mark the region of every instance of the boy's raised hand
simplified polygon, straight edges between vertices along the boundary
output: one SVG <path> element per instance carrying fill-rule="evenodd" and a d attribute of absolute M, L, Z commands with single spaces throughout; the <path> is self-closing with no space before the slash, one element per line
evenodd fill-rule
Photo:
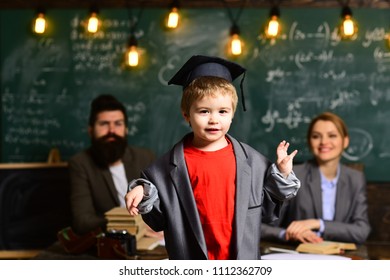
<path fill-rule="evenodd" d="M 293 165 L 293 159 L 297 153 L 299 151 L 295 150 L 289 155 L 288 156 L 287 150 L 288 152 L 289 143 L 284 140 L 283 141 L 279 143 L 276 153 L 277 153 L 277 159 L 276 164 L 279 170 L 285 178 L 291 173 Z"/>

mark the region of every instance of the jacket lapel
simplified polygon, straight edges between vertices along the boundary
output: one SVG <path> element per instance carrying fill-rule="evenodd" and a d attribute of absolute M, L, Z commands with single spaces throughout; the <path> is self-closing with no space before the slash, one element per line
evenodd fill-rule
<path fill-rule="evenodd" d="M 118 199 L 117 193 L 112 177 L 109 168 L 107 168 L 102 171 L 104 179 L 106 182 L 106 186 L 108 186 L 109 191 L 112 197 L 118 206 L 120 203 Z"/>
<path fill-rule="evenodd" d="M 343 169 L 346 168 L 342 165 L 340 165 L 340 176 L 337 185 L 336 193 L 335 212 L 334 220 L 337 221 L 342 221 L 344 216 L 348 211 L 349 204 L 345 203 L 349 200 L 344 198 L 346 198 L 350 195 L 350 191 L 348 188 L 346 173 Z"/>
<path fill-rule="evenodd" d="M 308 186 L 313 202 L 314 209 L 315 213 L 314 213 L 317 218 L 322 218 L 322 199 L 321 180 L 320 171 L 317 165 L 313 163 L 310 164 L 310 169 L 309 173 L 310 175 L 308 181 Z"/>
<path fill-rule="evenodd" d="M 236 236 L 237 240 L 235 243 L 235 253 L 237 254 L 239 250 L 239 243 L 241 245 L 244 234 L 247 213 L 248 209 L 249 199 L 251 188 L 250 182 L 251 174 L 251 169 L 247 162 L 247 157 L 242 147 L 238 142 L 238 141 L 230 137 L 229 138 L 233 144 L 236 160 L 236 177 L 236 188 L 235 211 L 235 221 L 233 230 Z"/>

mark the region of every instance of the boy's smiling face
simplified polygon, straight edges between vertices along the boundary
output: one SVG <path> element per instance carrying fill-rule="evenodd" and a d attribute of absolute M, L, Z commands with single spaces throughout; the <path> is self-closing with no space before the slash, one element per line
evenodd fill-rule
<path fill-rule="evenodd" d="M 189 116 L 184 113 L 184 117 L 190 124 L 194 134 L 193 144 L 196 148 L 207 151 L 213 151 L 218 150 L 226 146 L 227 142 L 225 136 L 229 130 L 234 115 L 232 98 L 230 94 L 222 94 L 222 92 L 216 92 L 214 96 L 206 96 L 201 99 L 194 102 L 191 106 Z"/>

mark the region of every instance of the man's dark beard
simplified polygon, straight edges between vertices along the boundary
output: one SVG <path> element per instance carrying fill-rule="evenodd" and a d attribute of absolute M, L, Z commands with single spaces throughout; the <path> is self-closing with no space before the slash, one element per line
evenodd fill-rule
<path fill-rule="evenodd" d="M 90 149 L 91 155 L 97 164 L 102 167 L 106 167 L 122 158 L 125 152 L 127 145 L 127 141 L 126 137 L 121 137 L 115 134 L 111 133 L 106 135 L 99 138 L 91 138 L 91 147 Z M 107 141 L 108 138 L 114 138 L 114 141 Z"/>

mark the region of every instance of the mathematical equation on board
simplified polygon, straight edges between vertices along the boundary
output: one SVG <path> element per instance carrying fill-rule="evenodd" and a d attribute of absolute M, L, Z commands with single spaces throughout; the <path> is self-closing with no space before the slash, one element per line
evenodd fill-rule
<path fill-rule="evenodd" d="M 25 146 L 34 145 L 41 145 L 49 148 L 54 147 L 65 147 L 75 149 L 79 149 L 85 147 L 83 142 L 64 139 L 59 136 L 58 138 L 54 137 L 52 131 L 60 131 L 62 124 L 66 120 L 66 116 L 59 118 L 46 110 L 47 106 L 55 106 L 61 103 L 60 95 L 53 99 L 49 98 L 46 93 L 38 93 L 34 88 L 29 92 L 22 95 L 14 94 L 7 86 L 2 95 L 2 107 L 4 119 L 7 126 L 4 136 L 4 142 L 8 144 Z"/>
<path fill-rule="evenodd" d="M 310 40 L 315 42 L 317 46 L 326 47 L 331 46 L 335 46 L 339 45 L 342 40 L 339 34 L 339 28 L 335 27 L 331 28 L 328 22 L 324 22 L 319 25 L 315 28 L 314 32 L 309 32 L 304 30 L 305 27 L 301 28 L 299 23 L 295 20 L 285 34 L 281 34 L 278 38 L 278 40 L 287 40 L 293 43 L 298 43 L 301 41 Z M 387 31 L 385 27 L 375 27 L 371 29 L 366 29 L 360 40 L 362 47 L 367 48 L 373 44 L 378 42 L 382 42 L 386 43 L 390 35 Z M 259 37 L 260 41 L 265 44 L 267 40 L 265 37 Z M 349 40 L 355 41 L 358 39 L 358 35 L 356 34 Z M 275 43 L 275 41 L 271 41 L 271 45 Z"/>
<path fill-rule="evenodd" d="M 283 124 L 289 129 L 293 129 L 297 128 L 302 124 L 307 124 L 313 116 L 309 115 L 305 116 L 303 112 L 308 108 L 312 108 L 325 109 L 335 111 L 349 111 L 358 110 L 364 104 L 368 104 L 375 108 L 389 102 L 389 93 L 385 85 L 390 83 L 390 77 L 383 74 L 372 73 L 367 76 L 363 73 L 349 76 L 345 75 L 342 83 L 347 85 L 359 82 L 368 82 L 368 87 L 363 92 L 357 88 L 342 87 L 339 83 L 328 84 L 329 89 L 313 91 L 308 94 L 305 93 L 305 88 L 310 88 L 310 83 L 306 82 L 297 87 L 298 82 L 295 81 L 296 76 L 287 80 L 282 77 L 269 79 L 268 78 L 274 75 L 275 70 L 269 70 L 267 80 L 278 85 L 270 91 L 272 91 L 265 115 L 261 118 L 261 122 L 265 125 L 265 132 L 272 132 L 275 128 L 277 124 Z M 296 96 L 286 97 L 287 89 L 294 87 L 301 90 L 301 96 Z M 283 73 L 279 68 L 276 72 Z M 315 78 L 320 79 L 321 75 Z"/>
<path fill-rule="evenodd" d="M 344 152 L 343 156 L 347 159 L 351 161 L 357 161 L 363 158 L 368 155 L 371 151 L 373 147 L 373 138 L 371 134 L 364 129 L 356 128 L 350 128 L 349 133 L 351 141 L 349 146 Z M 277 111 L 272 111 L 274 112 L 267 111 L 266 115 L 262 117 L 261 121 L 266 124 L 271 124 L 275 127 L 275 123 L 282 124 L 291 129 L 298 127 L 301 123 L 307 124 L 311 122 L 311 117 L 305 116 L 297 110 L 290 110 L 285 117 L 278 116 L 281 114 Z M 293 137 L 291 139 L 291 143 L 300 145 L 304 144 L 302 139 Z M 384 153 L 379 157 L 390 157 L 388 153 Z"/>
<path fill-rule="evenodd" d="M 342 40 L 338 33 L 338 29 L 336 26 L 332 31 L 328 24 L 330 23 L 324 22 L 317 27 L 314 32 L 308 32 L 301 29 L 298 22 L 294 22 L 286 33 L 280 35 L 277 40 L 288 41 L 290 49 L 296 46 L 302 46 L 302 42 L 305 41 L 306 46 L 308 41 L 310 41 L 310 50 L 306 52 L 304 51 L 300 51 L 287 57 L 273 56 L 270 57 L 268 52 L 266 50 L 267 56 L 263 60 L 268 65 L 272 65 L 274 61 L 278 62 L 293 61 L 299 69 L 304 68 L 305 63 L 313 62 L 320 62 L 325 63 L 334 60 L 334 53 L 333 48 L 339 45 Z M 372 55 L 376 62 L 386 64 L 390 63 L 390 35 L 384 27 L 373 27 L 375 28 L 365 30 L 364 34 L 359 39 L 356 34 L 351 40 L 354 44 L 360 44 L 364 48 L 368 48 L 374 45 L 380 45 L 380 47 L 376 47 L 372 53 Z M 352 54 L 347 54 L 343 57 L 338 57 L 338 61 L 347 63 L 350 62 L 355 58 Z M 275 45 L 276 40 L 271 40 L 271 44 L 265 37 L 260 37 L 260 43 L 263 45 Z M 260 50 L 258 56 L 264 51 Z M 311 51 L 316 48 L 317 52 Z M 383 71 L 389 69 L 387 66 Z"/>
<path fill-rule="evenodd" d="M 352 38 L 354 48 L 346 51 L 339 45 L 341 41 L 336 27 L 332 30 L 327 22 L 322 23 L 312 32 L 303 31 L 297 21 L 291 27 L 281 38 L 286 43 L 282 46 L 272 43 L 255 53 L 265 67 L 264 82 L 267 94 L 265 108 L 257 118 L 266 133 L 272 133 L 277 129 L 295 130 L 307 125 L 316 113 L 327 110 L 338 112 L 344 112 L 347 116 L 352 112 L 359 112 L 364 107 L 374 112 L 372 119 L 379 118 L 377 112 L 383 112 L 390 99 L 390 93 L 388 89 L 390 82 L 390 46 L 385 46 L 389 36 L 383 27 L 377 27 L 364 31 L 360 38 Z M 373 136 L 365 129 L 360 128 L 359 119 L 352 122 L 358 128 L 350 127 L 351 142 L 348 148 L 344 153 L 345 158 L 352 161 L 359 161 L 372 151 L 374 144 Z M 389 149 L 381 147 L 379 157 L 389 157 Z M 306 144 L 292 135 L 292 143 L 296 142 L 301 145 Z M 382 118 L 376 122 L 385 124 L 387 121 Z"/>
<path fill-rule="evenodd" d="M 51 83 L 40 77 L 40 83 L 35 83 L 26 93 L 20 94 L 13 93 L 10 87 L 5 87 L 2 96 L 2 106 L 4 123 L 6 124 L 3 141 L 8 144 L 19 146 L 28 146 L 35 145 L 49 148 L 54 147 L 65 148 L 77 151 L 83 149 L 85 145 L 84 141 L 73 139 L 71 134 L 64 135 L 61 131 L 71 122 L 78 124 L 87 124 L 86 110 L 76 103 L 75 98 L 68 94 L 65 88 L 59 96 L 54 92 L 48 92 L 46 86 Z M 128 116 L 128 135 L 133 136 L 139 132 L 139 124 L 146 113 L 146 106 L 144 102 L 125 103 Z M 74 106 L 72 111 L 67 110 L 65 114 L 59 114 L 60 108 L 68 108 L 68 106 Z M 80 134 L 80 132 L 74 131 L 74 134 Z M 50 110 L 55 107 L 57 110 Z M 56 71 L 52 67 L 52 71 Z"/>
<path fill-rule="evenodd" d="M 109 19 L 104 19 L 102 22 L 102 28 L 95 34 L 91 35 L 81 31 L 79 27 L 84 25 L 84 20 L 77 16 L 76 16 L 71 19 L 70 24 L 71 28 L 70 35 L 71 50 L 73 54 L 73 68 L 75 72 L 95 72 L 108 73 L 111 75 L 119 75 L 123 73 L 124 69 L 123 65 L 124 56 L 126 49 L 126 45 L 129 38 L 129 32 L 131 25 L 131 20 Z M 137 29 L 134 35 L 137 38 L 141 38 L 144 34 L 143 30 Z"/>
<path fill-rule="evenodd" d="M 265 131 L 268 132 L 272 132 L 278 124 L 283 124 L 285 128 L 292 129 L 298 128 L 302 124 L 307 124 L 311 121 L 312 115 L 306 115 L 303 113 L 305 108 L 327 108 L 332 111 L 339 107 L 345 108 L 348 104 L 351 106 L 356 106 L 360 104 L 359 97 L 359 93 L 355 92 L 345 92 L 341 91 L 336 94 L 334 98 L 327 100 L 326 98 L 318 97 L 308 98 L 310 97 L 299 97 L 294 100 L 288 101 L 286 105 L 288 107 L 284 110 L 287 114 L 283 115 L 280 111 L 269 106 L 265 114 L 261 118 L 261 123 L 266 124 Z"/>
<path fill-rule="evenodd" d="M 48 95 L 47 92 L 37 93 L 39 92 L 29 92 L 21 97 L 16 95 L 9 91 L 6 87 L 2 97 L 2 107 L 5 121 L 8 127 L 4 136 L 4 143 L 26 145 L 42 145 L 48 147 L 64 147 L 79 150 L 86 145 L 82 141 L 64 140 L 62 136 L 58 135 L 58 139 L 52 132 L 61 130 L 65 123 L 69 122 L 70 116 L 64 115 L 56 115 L 56 112 L 47 111 L 47 108 L 61 107 L 65 104 L 70 104 L 69 100 L 65 102 L 63 95 L 57 96 L 53 94 Z M 126 103 L 126 109 L 128 116 L 128 134 L 133 137 L 139 131 L 138 127 L 141 120 L 146 113 L 146 105 L 142 102 L 136 102 L 134 103 Z M 76 110 L 72 113 L 77 123 L 82 122 L 86 122 L 85 110 L 81 108 L 73 108 Z"/>

